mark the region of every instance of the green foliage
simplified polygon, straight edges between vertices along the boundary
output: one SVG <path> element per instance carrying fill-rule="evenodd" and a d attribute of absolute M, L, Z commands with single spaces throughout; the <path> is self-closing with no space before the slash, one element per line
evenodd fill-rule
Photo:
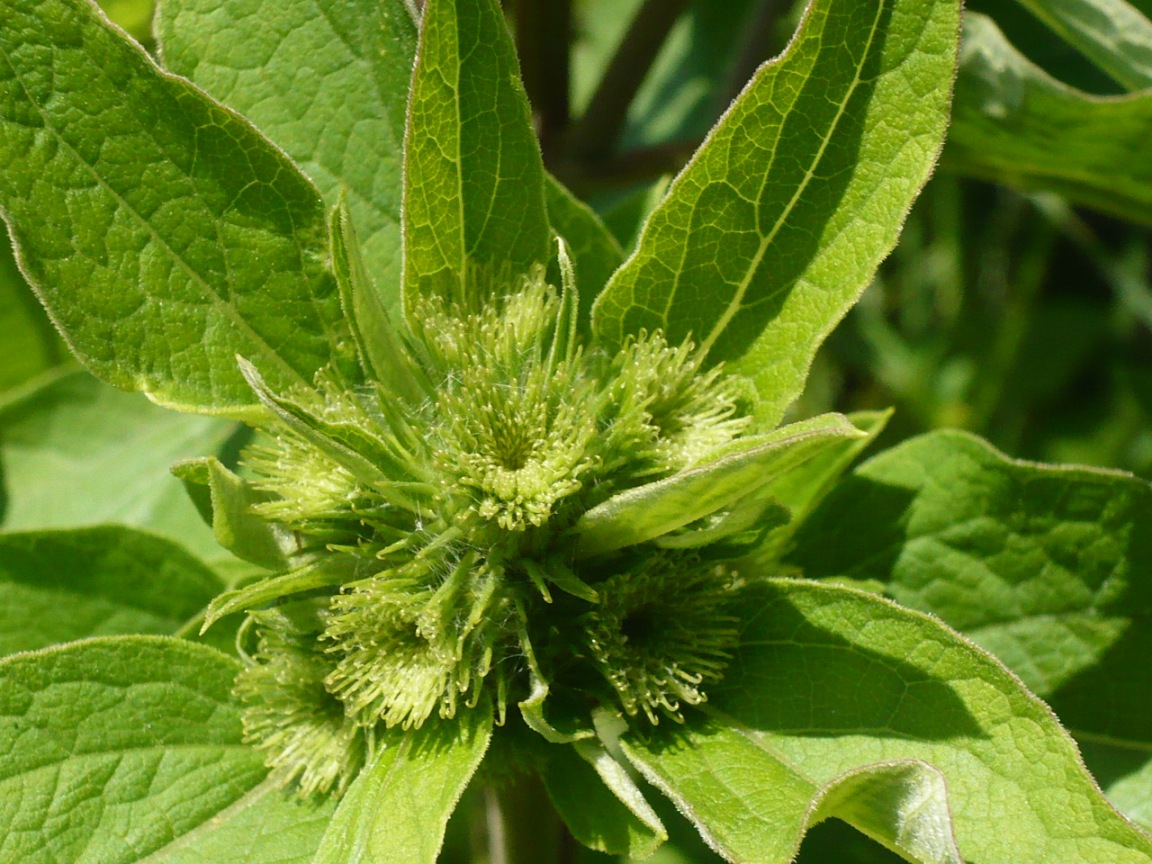
<path fill-rule="evenodd" d="M 1122 260 L 1057 198 L 959 213 L 970 186 L 938 182 L 833 351 L 872 350 L 856 399 L 851 363 L 817 350 L 875 276 L 941 153 L 958 56 L 960 72 L 946 162 L 956 170 L 1086 202 L 1147 222 L 1140 159 L 1150 22 L 1124 0 L 1021 1 L 1024 35 L 1132 94 L 1101 97 L 1056 81 L 1012 45 L 993 19 L 970 13 L 961 56 L 957 0 L 683 3 L 586 3 L 573 59 L 566 3 L 510 3 L 511 31 L 496 0 L 165 0 L 150 55 L 81 0 L 0 0 L 0 206 L 17 252 L 0 270 L 0 516 L 0 859 L 34 862 L 379 862 L 603 860 L 809 862 L 809 829 L 844 861 L 1109 863 L 1152 861 L 1152 826 L 1146 677 L 1152 490 L 1132 474 L 1012 461 L 972 434 L 938 431 L 902 442 L 850 471 L 860 452 L 951 416 L 996 431 L 1000 402 L 1035 403 L 1072 383 L 1109 326 L 1065 313 L 1066 332 L 1026 376 L 1012 374 L 1040 341 L 1039 300 L 1059 237 L 1069 236 L 1121 299 L 1119 322 L 1152 323 L 1152 296 L 1137 235 Z M 1018 287 L 976 385 L 948 363 L 986 343 L 929 335 L 938 315 L 983 335 L 987 271 Z M 53 327 L 98 379 L 192 414 L 177 415 L 68 366 Z M 148 3 L 121 3 L 108 11 L 142 37 Z M 886 412 L 875 393 L 894 393 L 912 414 Z M 690 158 L 680 140 L 712 128 Z"/>

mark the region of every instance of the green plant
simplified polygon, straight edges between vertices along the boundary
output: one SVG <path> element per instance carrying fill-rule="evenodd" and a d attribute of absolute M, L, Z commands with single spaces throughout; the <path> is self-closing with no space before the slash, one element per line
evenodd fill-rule
<path fill-rule="evenodd" d="M 490 860 L 545 861 L 569 854 L 558 825 L 591 851 L 643 858 L 687 820 L 717 853 L 735 862 L 791 861 L 808 827 L 836 816 L 911 862 L 1148 861 L 1152 842 L 1105 800 L 1040 691 L 1092 741 L 1138 740 L 1139 690 L 1151 494 L 1131 475 L 1012 462 L 972 436 L 942 432 L 912 440 L 844 473 L 887 422 L 885 413 L 827 414 L 784 424 L 820 344 L 869 282 L 933 166 L 945 134 L 959 32 L 958 2 L 814 0 L 784 56 L 759 71 L 647 218 L 629 256 L 594 213 L 545 172 L 511 38 L 493 0 L 429 0 L 420 24 L 404 2 L 167 2 L 156 25 L 165 71 L 79 0 L 4 0 L 0 7 L 0 189 L 20 264 L 77 357 L 102 379 L 197 417 L 214 456 L 180 459 L 174 468 L 212 532 L 181 538 L 217 560 L 210 566 L 166 539 L 121 526 L 21 531 L 15 508 L 1 537 L 0 854 L 3 860 L 433 862 L 465 788 L 487 799 Z M 35 388 L 0 407 L 15 441 L 37 436 Z M 935 611 L 1011 665 L 1023 682 L 984 650 L 920 609 Z M 137 458 L 171 460 L 187 448 L 140 445 Z M 65 482 L 41 506 L 79 494 Z"/>

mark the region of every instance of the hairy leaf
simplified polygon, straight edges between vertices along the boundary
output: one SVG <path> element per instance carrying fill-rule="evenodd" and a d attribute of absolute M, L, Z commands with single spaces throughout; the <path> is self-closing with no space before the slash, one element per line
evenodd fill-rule
<path fill-rule="evenodd" d="M 253 864 L 307 861 L 306 851 L 320 837 L 314 808 L 298 804 L 262 784 L 266 772 L 256 751 L 241 744 L 239 712 L 229 693 L 239 664 L 216 651 L 180 640 L 138 636 L 93 639 L 0 660 L 0 860 L 34 864 L 53 864 L 64 861 L 128 864 L 210 860 L 199 856 L 209 849 L 229 849 L 228 860 Z"/>
<path fill-rule="evenodd" d="M 711 691 L 704 717 L 649 740 L 625 739 L 626 749 L 646 775 L 673 798 L 715 848 L 741 864 L 789 862 L 806 827 L 817 819 L 837 815 L 915 863 L 1012 861 L 1016 864 L 1115 864 L 1152 861 L 1152 842 L 1110 807 L 1081 763 L 1075 746 L 1048 709 L 996 661 L 932 618 L 853 589 L 773 579 L 749 590 L 748 617 L 737 654 L 723 683 Z"/>
<path fill-rule="evenodd" d="M 334 206 L 343 191 L 360 237 L 368 273 L 392 313 L 399 311 L 401 155 L 408 87 L 416 45 L 416 25 L 403 0 L 358 0 L 349 3 L 318 0 L 166 0 L 159 5 L 156 29 L 165 66 L 204 88 L 209 94 L 242 113 L 282 148 L 312 178 L 328 203 Z"/>
<path fill-rule="evenodd" d="M 776 477 L 839 442 L 859 438 L 863 435 L 841 415 L 829 414 L 780 428 L 770 433 L 742 438 L 727 446 L 718 458 L 661 480 L 621 492 L 583 514 L 572 529 L 579 541 L 578 556 L 589 557 L 653 539 L 733 505 Z"/>
<path fill-rule="evenodd" d="M 664 328 L 673 344 L 691 335 L 717 360 L 739 359 L 736 368 L 754 378 L 760 390 L 759 416 L 774 424 L 801 389 L 816 348 L 869 282 L 877 265 L 894 245 L 902 219 L 933 167 L 943 136 L 958 39 L 957 2 L 814 0 L 786 54 L 762 68 L 713 131 L 646 224 L 636 249 L 594 306 L 594 332 L 612 346 L 643 329 Z"/>
<path fill-rule="evenodd" d="M 1108 783 L 1143 770 L 1152 744 L 1152 720 L 1145 709 L 1150 691 L 1145 659 L 1152 651 L 1152 568 L 1152 487 L 1146 481 L 1116 472 L 1040 465 L 1008 459 L 980 440 L 959 432 L 939 432 L 913 439 L 866 462 L 829 497 L 800 532 L 791 559 L 810 577 L 842 576 L 880 581 L 898 602 L 939 616 L 996 655 L 1050 702 L 1077 739 L 1110 748 L 1107 765 L 1089 751 L 1090 763 Z"/>
<path fill-rule="evenodd" d="M 487 749 L 491 734 L 491 714 L 482 706 L 462 713 L 449 723 L 429 723 L 417 730 L 396 731 L 379 741 L 380 751 L 375 760 L 364 769 L 346 793 L 327 830 L 313 864 L 435 864 L 448 819 Z"/>
<path fill-rule="evenodd" d="M 430 0 L 424 10 L 419 54 L 412 83 L 405 149 L 403 208 L 405 310 L 411 316 L 416 298 L 426 294 L 473 304 L 506 291 L 495 279 L 510 283 L 549 259 L 549 228 L 545 209 L 543 165 L 514 51 L 501 11 L 494 0 Z"/>
<path fill-rule="evenodd" d="M 0 7 L 0 208 L 8 220 L 26 273 L 75 352 L 98 376 L 122 388 L 144 390 L 157 402 L 184 409 L 231 415 L 250 414 L 257 402 L 234 365 L 237 352 L 259 364 L 268 380 L 281 388 L 307 380 L 334 356 L 341 333 L 341 315 L 334 283 L 325 266 L 326 219 L 318 193 L 291 162 L 247 123 L 183 80 L 162 72 L 138 46 L 126 40 L 82 0 L 12 0 Z"/>

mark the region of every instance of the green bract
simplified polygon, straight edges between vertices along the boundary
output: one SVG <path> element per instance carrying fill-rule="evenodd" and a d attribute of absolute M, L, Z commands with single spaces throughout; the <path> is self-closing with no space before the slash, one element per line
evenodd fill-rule
<path fill-rule="evenodd" d="M 1151 498 L 1143 481 L 1090 471 L 1065 475 L 1005 460 L 969 439 L 941 435 L 897 448 L 840 478 L 888 416 L 827 414 L 785 422 L 819 345 L 873 277 L 942 148 L 958 51 L 958 0 L 812 0 L 784 54 L 760 67 L 644 222 L 627 256 L 597 215 L 545 171 L 514 47 L 497 0 L 354 0 L 165 0 L 157 14 L 158 62 L 81 0 L 0 0 L 0 203 L 23 270 L 77 357 L 106 381 L 202 417 L 183 425 L 69 372 L 0 402 L 4 458 L 31 453 L 9 476 L 13 496 L 0 557 L 0 861 L 433 864 L 457 804 L 506 814 L 488 830 L 511 864 L 556 858 L 525 840 L 563 822 L 573 837 L 598 852 L 642 858 L 686 825 L 729 862 L 791 862 L 808 827 L 835 816 L 911 862 L 1152 862 L 1152 842 L 1107 804 L 1054 715 L 1002 664 L 928 611 L 996 650 L 1099 734 L 1114 726 L 1085 707 L 1095 691 L 1076 677 L 1114 647 L 1139 654 L 1115 605 L 1144 561 Z M 161 492 L 143 490 L 123 514 L 88 500 L 89 477 L 39 485 L 33 475 L 90 453 L 103 473 L 125 441 L 168 462 L 211 527 L 189 529 Z M 1042 622 L 986 622 L 964 603 L 1026 583 L 1040 561 L 1043 589 L 1016 592 Z M 87 436 L 78 397 L 116 407 L 131 435 Z M 1070 636 L 1056 659 L 1010 638 L 1053 629 Z M 1072 566 L 1069 548 L 1086 538 L 1100 557 Z"/>

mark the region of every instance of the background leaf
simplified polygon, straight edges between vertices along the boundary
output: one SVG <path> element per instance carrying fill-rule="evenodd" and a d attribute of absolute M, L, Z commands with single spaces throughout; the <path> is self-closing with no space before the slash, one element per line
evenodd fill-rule
<path fill-rule="evenodd" d="M 943 806 L 940 790 L 933 792 L 924 771 L 904 775 L 901 808 L 880 807 L 868 817 L 842 808 L 837 789 L 859 770 L 877 766 L 863 778 L 870 783 L 892 775 L 893 763 L 919 762 L 939 770 L 947 786 L 947 809 L 963 861 L 1060 862 L 1102 864 L 1152 861 L 1152 842 L 1111 808 L 1082 766 L 1075 747 L 1046 706 L 1028 692 L 1002 666 L 933 619 L 863 592 L 805 582 L 775 580 L 753 589 L 741 645 L 724 681 L 710 691 L 705 718 L 644 742 L 629 736 L 625 745 L 649 778 L 670 792 L 731 860 L 749 863 L 789 861 L 819 789 L 829 796 L 819 816 L 836 815 L 864 826 L 887 845 L 900 845 L 911 861 L 950 861 L 946 846 L 933 837 L 935 817 L 917 822 Z M 885 826 L 871 820 L 883 814 Z"/>
<path fill-rule="evenodd" d="M 502 15 L 494 0 L 430 0 L 423 14 L 420 48 L 410 94 L 408 127 L 405 143 L 404 230 L 404 287 L 406 312 L 411 316 L 415 299 L 423 293 L 474 302 L 508 290 L 491 279 L 502 279 L 508 284 L 548 260 L 550 235 L 545 208 L 543 166 L 517 64 L 516 55 Z M 489 277 L 483 284 L 472 284 L 481 270 Z"/>
<path fill-rule="evenodd" d="M 717 360 L 741 358 L 735 367 L 755 379 L 762 398 L 757 411 L 765 424 L 775 424 L 802 387 L 815 349 L 867 284 L 879 262 L 894 245 L 900 222 L 933 166 L 943 136 L 957 40 L 958 4 L 897 0 L 865 5 L 846 0 L 815 0 L 785 56 L 762 67 L 649 218 L 635 251 L 594 306 L 594 332 L 612 346 L 643 329 L 664 328 L 673 344 L 691 335 Z"/>
<path fill-rule="evenodd" d="M 990 18 L 972 13 L 965 17 L 965 33 L 951 127 L 943 164 L 953 171 L 1027 190 L 1048 190 L 1100 210 L 1146 224 L 1152 224 L 1152 167 L 1144 157 L 1147 130 L 1152 122 L 1152 93 L 1107 97 L 1093 96 L 1062 84 L 1031 63 L 1010 44 Z"/>
<path fill-rule="evenodd" d="M 1124 0 L 1018 0 L 1030 11 L 1126 89 L 1135 90 L 1152 86 L 1152 24 L 1139 9 Z"/>
<path fill-rule="evenodd" d="M 177 541 L 208 561 L 224 554 L 169 467 L 175 460 L 223 451 L 236 431 L 235 424 L 214 418 L 175 414 L 152 404 L 141 395 L 118 391 L 79 371 L 70 371 L 18 400 L 0 406 L 0 447 L 9 502 L 3 525 L 9 531 L 120 523 L 152 531 Z"/>
<path fill-rule="evenodd" d="M 219 576 L 180 547 L 161 538 L 122 527 L 109 526 L 67 531 L 43 531 L 0 534 L 0 655 L 42 648 L 53 644 L 93 636 L 128 634 L 175 635 L 203 612 L 212 598 L 226 587 Z"/>
<path fill-rule="evenodd" d="M 250 412 L 256 402 L 234 365 L 237 352 L 259 365 L 268 381 L 281 388 L 306 381 L 335 354 L 342 318 L 333 280 L 325 269 L 326 219 L 318 193 L 289 160 L 242 119 L 219 106 L 183 80 L 165 74 L 82 0 L 11 0 L 0 11 L 0 204 L 18 247 L 23 267 L 75 352 L 98 376 L 122 388 L 146 390 L 158 402 L 186 409 L 237 415 Z"/>
<path fill-rule="evenodd" d="M 0 332 L 6 334 L 0 344 L 0 399 L 11 389 L 60 364 L 68 358 L 67 349 L 17 269 L 11 248 L 4 237 L 0 236 Z"/>
<path fill-rule="evenodd" d="M 416 46 L 417 27 L 403 0 L 355 0 L 351 3 L 320 0 L 165 0 L 159 6 L 155 25 L 165 67 L 194 81 L 215 98 L 241 112 L 284 150 L 315 183 L 331 207 L 345 191 L 369 274 L 393 314 L 399 311 L 401 156 L 408 88 Z"/>
<path fill-rule="evenodd" d="M 88 640 L 38 652 L 14 655 L 0 662 L 0 859 L 28 864 L 53 864 L 64 861 L 128 864 L 209 859 L 188 856 L 227 836 L 232 846 L 229 860 L 254 864 L 304 861 L 302 854 L 319 836 L 314 808 L 294 802 L 262 783 L 267 772 L 255 750 L 242 745 L 238 710 L 229 693 L 240 664 L 211 649 L 182 641 L 155 637 L 118 637 Z M 252 812 L 268 821 L 253 831 Z"/>

